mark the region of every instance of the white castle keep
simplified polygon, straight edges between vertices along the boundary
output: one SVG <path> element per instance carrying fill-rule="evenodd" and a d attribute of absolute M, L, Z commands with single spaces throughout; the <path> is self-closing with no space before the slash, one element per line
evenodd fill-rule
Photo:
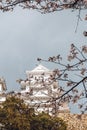
<path fill-rule="evenodd" d="M 17 81 L 20 83 L 21 87 L 21 99 L 22 97 L 25 101 L 25 102 L 29 104 L 29 106 L 35 108 L 35 110 L 40 111 L 44 111 L 50 113 L 54 113 L 57 111 L 55 110 L 64 111 L 69 111 L 69 110 L 68 106 L 66 102 L 64 103 L 60 106 L 58 106 L 57 102 L 52 99 L 54 99 L 60 95 L 61 95 L 60 91 L 59 90 L 59 86 L 57 81 L 51 79 L 52 75 L 53 75 L 53 71 L 48 69 L 40 64 L 41 65 L 39 65 L 34 69 L 30 71 L 26 71 L 26 76 L 27 76 L 26 80 L 21 80 L 21 79 Z"/>

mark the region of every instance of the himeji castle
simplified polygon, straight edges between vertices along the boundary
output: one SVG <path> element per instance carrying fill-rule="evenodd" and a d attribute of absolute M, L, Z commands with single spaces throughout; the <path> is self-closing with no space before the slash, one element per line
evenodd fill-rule
<path fill-rule="evenodd" d="M 30 71 L 28 69 L 26 72 L 26 79 L 24 80 L 19 79 L 18 81 L 21 87 L 21 98 L 25 100 L 24 101 L 28 104 L 29 104 L 29 106 L 33 108 L 37 111 L 41 112 L 44 111 L 50 113 L 55 113 L 56 110 L 58 110 L 62 112 L 63 111 L 69 111 L 69 108 L 66 102 L 64 102 L 60 107 L 58 104 L 55 100 L 52 99 L 54 99 L 60 95 L 62 94 L 59 90 L 59 86 L 57 81 L 53 80 L 52 79 L 53 71 L 48 69 L 48 68 L 45 67 L 40 64 L 37 67 Z"/>

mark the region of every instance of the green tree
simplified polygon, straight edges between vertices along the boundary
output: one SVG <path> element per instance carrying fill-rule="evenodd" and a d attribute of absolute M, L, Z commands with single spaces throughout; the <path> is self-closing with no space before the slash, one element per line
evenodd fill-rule
<path fill-rule="evenodd" d="M 10 98 L 6 98 L 8 99 L 3 103 L 1 108 L 0 109 L 0 123 L 4 126 L 6 130 L 25 130 L 23 129 L 29 130 L 30 126 L 29 120 L 30 118 L 30 114 L 29 114 L 30 112 L 28 106 L 25 105 L 22 99 L 21 101 L 19 98 L 12 97 L 8 97 Z"/>
<path fill-rule="evenodd" d="M 20 99 L 13 96 L 14 97 L 11 97 L 7 98 L 7 99 L 2 105 L 2 107 L 0 107 L 0 121 L 1 127 L 0 129 L 3 130 L 66 130 L 66 125 L 64 121 L 59 118 L 49 116 L 49 115 L 44 113 L 36 115 L 33 108 L 29 108 L 24 102 L 24 101 Z"/>
<path fill-rule="evenodd" d="M 36 116 L 32 117 L 32 120 L 30 122 L 30 130 L 66 130 L 67 126 L 63 120 L 57 117 L 52 117 L 49 115 L 45 113 L 40 113 L 42 114 L 34 115 Z"/>

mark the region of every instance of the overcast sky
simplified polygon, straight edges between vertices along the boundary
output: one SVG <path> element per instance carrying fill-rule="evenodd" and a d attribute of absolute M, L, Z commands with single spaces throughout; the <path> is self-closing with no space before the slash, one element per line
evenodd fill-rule
<path fill-rule="evenodd" d="M 7 83 L 8 91 L 17 90 L 19 90 L 19 86 L 16 82 L 16 80 L 20 78 L 25 79 L 26 77 L 25 71 L 28 70 L 32 70 L 38 63 L 36 60 L 38 57 L 46 59 L 50 56 L 56 55 L 60 53 L 60 54 L 64 56 L 67 55 L 71 42 L 75 44 L 79 47 L 87 43 L 87 38 L 85 38 L 82 33 L 86 28 L 87 25 L 85 20 L 84 22 L 85 12 L 82 13 L 82 21 L 79 22 L 77 33 L 75 33 L 76 26 L 77 22 L 77 18 L 78 12 L 64 11 L 51 13 L 49 14 L 40 14 L 39 12 L 31 10 L 23 10 L 19 8 L 14 8 L 16 9 L 12 12 L 6 12 L 4 13 L 0 12 L 0 76 L 5 78 Z M 49 64 L 48 67 L 46 64 L 46 67 L 50 68 Z"/>

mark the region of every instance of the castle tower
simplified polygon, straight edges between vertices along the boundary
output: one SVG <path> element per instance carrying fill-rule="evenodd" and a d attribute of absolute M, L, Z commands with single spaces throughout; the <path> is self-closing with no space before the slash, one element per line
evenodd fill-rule
<path fill-rule="evenodd" d="M 53 71 L 48 69 L 48 68 L 45 67 L 40 64 L 40 65 L 37 66 L 37 67 L 30 71 L 26 71 L 27 78 L 25 79 L 27 80 L 19 80 L 19 82 L 21 86 L 21 92 L 22 98 L 26 101 L 24 102 L 29 103 L 30 106 L 35 108 L 35 110 L 48 112 L 51 113 L 55 113 L 55 111 L 59 109 L 63 110 L 67 110 L 69 109 L 67 105 L 66 106 L 64 102 L 64 108 L 57 105 L 57 102 L 52 99 L 54 99 L 60 95 L 62 94 L 59 92 L 59 88 L 58 83 L 57 81 L 53 80 L 52 75 L 53 77 Z"/>
<path fill-rule="evenodd" d="M 5 92 L 7 89 L 6 84 L 4 78 L 0 78 L 0 106 L 1 104 L 1 103 L 5 101 L 6 99 Z"/>
<path fill-rule="evenodd" d="M 6 89 L 6 84 L 4 78 L 0 78 L 0 93 L 4 93 L 5 92 L 7 88 Z"/>

